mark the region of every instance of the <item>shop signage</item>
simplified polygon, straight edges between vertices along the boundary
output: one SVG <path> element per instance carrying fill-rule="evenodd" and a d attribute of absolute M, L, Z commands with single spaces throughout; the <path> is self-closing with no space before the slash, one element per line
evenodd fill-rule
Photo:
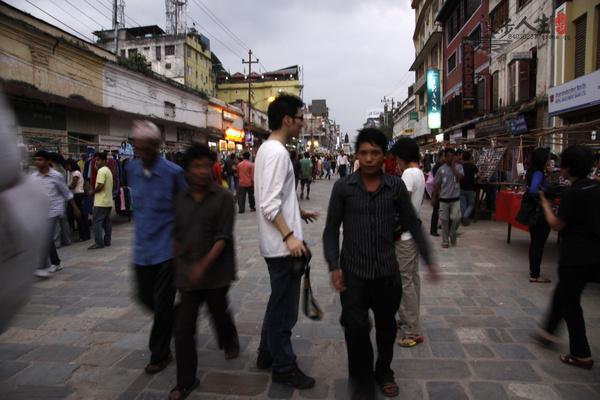
<path fill-rule="evenodd" d="M 243 143 L 245 135 L 246 134 L 242 131 L 238 130 L 234 128 L 228 128 L 225 132 L 225 140 L 230 141 L 238 143 Z"/>
<path fill-rule="evenodd" d="M 413 135 L 414 133 L 414 129 L 410 128 L 406 128 L 408 129 L 404 129 L 402 133 L 404 135 Z"/>
<path fill-rule="evenodd" d="M 596 71 L 573 80 L 561 85 L 548 89 L 549 115 L 553 116 L 572 111 L 600 104 L 600 69 Z"/>
<path fill-rule="evenodd" d="M 413 111 L 409 113 L 409 120 L 413 120 L 418 121 L 418 112 L 414 111 Z"/>
<path fill-rule="evenodd" d="M 468 41 L 463 41 L 462 46 L 462 61 L 463 65 L 462 70 L 462 85 L 463 109 L 468 116 L 472 110 L 473 112 L 476 106 L 475 103 L 476 99 L 475 92 L 474 72 L 475 68 L 474 62 L 474 46 L 472 42 Z"/>
<path fill-rule="evenodd" d="M 509 130 L 511 134 L 516 135 L 524 133 L 526 133 L 528 129 L 527 126 L 526 120 L 524 115 L 520 115 L 517 117 L 512 119 L 508 119 L 507 122 Z"/>
<path fill-rule="evenodd" d="M 250 131 L 246 131 L 244 139 L 244 142 L 249 145 L 252 145 L 253 143 L 253 136 L 251 132 Z"/>
<path fill-rule="evenodd" d="M 428 106 L 427 104 L 428 127 L 430 129 L 439 129 L 441 126 L 441 112 L 440 89 L 440 71 L 436 68 L 429 68 L 427 71 L 427 98 Z"/>

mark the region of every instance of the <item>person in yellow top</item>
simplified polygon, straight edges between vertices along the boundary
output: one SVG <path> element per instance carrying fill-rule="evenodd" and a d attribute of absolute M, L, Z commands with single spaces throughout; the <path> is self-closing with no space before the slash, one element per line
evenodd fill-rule
<path fill-rule="evenodd" d="M 97 170 L 95 188 L 91 191 L 90 195 L 94 195 L 92 222 L 95 243 L 87 249 L 91 250 L 103 248 L 111 245 L 111 236 L 112 230 L 111 219 L 111 212 L 113 204 L 113 199 L 112 195 L 113 189 L 113 178 L 112 173 L 106 165 L 107 157 L 106 153 L 96 153 L 94 157 Z"/>

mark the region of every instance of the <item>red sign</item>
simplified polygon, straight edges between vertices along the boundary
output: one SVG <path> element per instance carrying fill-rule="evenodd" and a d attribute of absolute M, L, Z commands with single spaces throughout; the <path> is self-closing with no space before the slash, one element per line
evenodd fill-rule
<path fill-rule="evenodd" d="M 472 42 L 468 41 L 464 41 L 462 44 L 462 85 L 463 107 L 463 111 L 471 111 L 475 110 L 475 104 L 476 98 L 474 76 L 475 69 L 474 62 L 474 46 Z"/>
<path fill-rule="evenodd" d="M 558 11 L 555 18 L 555 25 L 556 33 L 560 35 L 565 35 L 566 33 L 566 15 L 564 11 Z"/>

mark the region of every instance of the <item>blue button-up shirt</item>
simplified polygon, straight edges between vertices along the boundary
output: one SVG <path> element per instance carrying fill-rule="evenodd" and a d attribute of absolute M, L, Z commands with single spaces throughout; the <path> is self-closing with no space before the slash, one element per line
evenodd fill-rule
<path fill-rule="evenodd" d="M 139 266 L 160 264 L 174 257 L 174 224 L 175 220 L 174 207 L 176 195 L 187 187 L 182 168 L 171 162 L 159 157 L 153 166 L 149 177 L 145 175 L 143 166 L 140 160 L 130 161 L 127 165 L 128 182 L 131 188 L 131 196 L 134 215 L 135 234 L 134 243 L 134 263 Z"/>

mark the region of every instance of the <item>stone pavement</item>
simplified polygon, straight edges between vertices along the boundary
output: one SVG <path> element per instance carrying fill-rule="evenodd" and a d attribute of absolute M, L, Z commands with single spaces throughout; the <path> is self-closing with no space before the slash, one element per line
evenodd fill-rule
<path fill-rule="evenodd" d="M 534 285 L 527 282 L 527 236 L 523 231 L 513 230 L 513 244 L 505 244 L 506 226 L 501 223 L 482 221 L 461 229 L 458 246 L 444 251 L 433 237 L 442 271 L 442 282 L 436 285 L 424 282 L 422 293 L 422 317 L 427 342 L 411 349 L 396 348 L 393 366 L 401 388 L 401 399 L 428 399 L 432 400 L 473 399 L 490 400 L 513 399 L 600 399 L 600 365 L 590 372 L 562 365 L 558 359 L 559 352 L 540 349 L 527 336 L 546 309 L 552 285 Z M 117 218 L 112 248 L 91 252 L 86 250 L 87 243 L 59 249 L 65 268 L 46 281 L 36 282 L 31 298 L 7 331 L 0 336 L 0 399 L 163 399 L 175 382 L 175 365 L 155 376 L 146 376 L 142 369 L 148 359 L 147 343 L 151 320 L 133 300 L 130 261 L 131 225 Z M 314 252 L 312 275 L 315 293 L 325 312 L 324 321 L 314 322 L 302 316 L 293 333 L 295 347 L 301 368 L 318 379 L 315 389 L 299 392 L 271 383 L 270 374 L 255 369 L 255 358 L 262 317 L 270 291 L 265 263 L 258 254 L 255 216 L 250 212 L 238 217 L 236 224 L 239 279 L 231 291 L 231 299 L 243 351 L 238 359 L 226 362 L 218 349 L 204 312 L 199 320 L 198 348 L 201 385 L 190 399 L 284 398 L 346 399 L 347 362 L 342 330 L 338 322 L 340 311 L 339 298 L 331 289 L 320 243 L 328 199 L 332 183 L 319 181 L 313 185 L 311 201 L 302 201 L 303 208 L 319 210 L 323 214 L 317 224 L 306 225 L 305 235 Z M 583 300 L 589 337 L 596 360 L 600 360 L 600 291 L 597 285 L 589 285 Z M 557 251 L 555 234 L 549 239 L 542 272 L 555 278 Z M 430 208 L 424 204 L 422 215 L 425 222 L 429 220 Z M 559 350 L 565 353 L 568 349 L 566 340 Z"/>

